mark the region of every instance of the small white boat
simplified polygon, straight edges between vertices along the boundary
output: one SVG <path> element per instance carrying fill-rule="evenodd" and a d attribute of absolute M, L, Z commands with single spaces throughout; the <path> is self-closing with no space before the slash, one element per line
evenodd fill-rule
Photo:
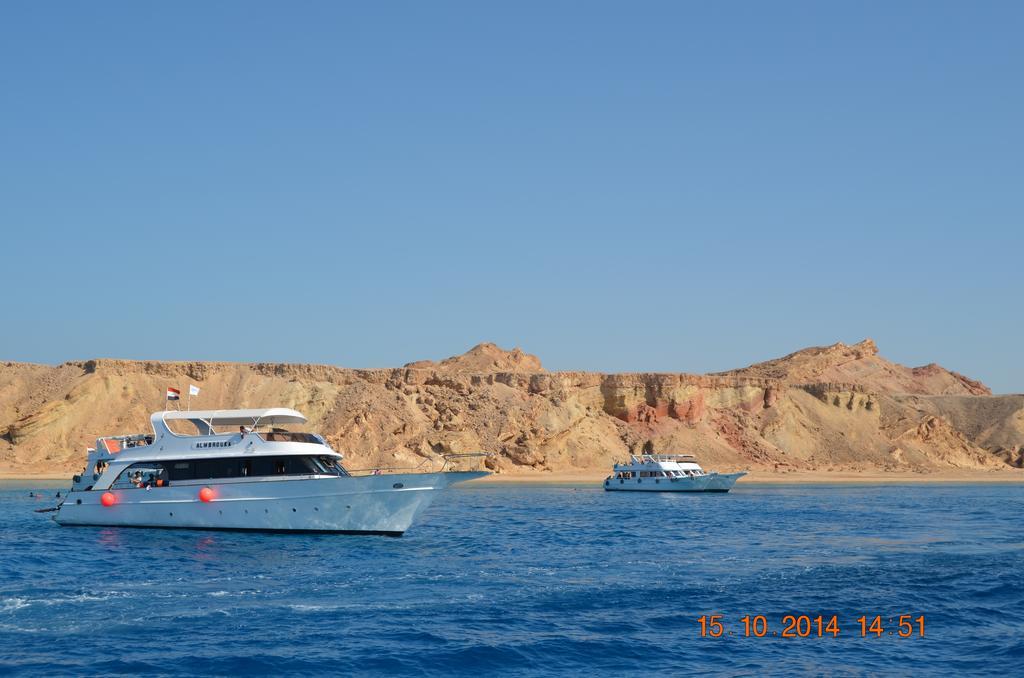
<path fill-rule="evenodd" d="M 604 489 L 608 491 L 661 491 L 684 492 L 728 492 L 746 472 L 726 474 L 715 472 L 705 472 L 691 455 L 667 455 L 642 454 L 631 455 L 628 463 L 614 465 L 612 475 L 604 480 Z"/>
<path fill-rule="evenodd" d="M 374 470 L 365 475 L 353 475 L 341 465 L 342 455 L 331 449 L 320 435 L 288 431 L 278 426 L 305 423 L 305 416 L 290 408 L 207 411 L 161 411 L 151 415 L 152 434 L 101 437 L 88 452 L 87 465 L 55 512 L 54 518 L 60 525 L 76 525 L 352 533 L 402 535 L 444 487 L 489 474 L 485 472 L 436 472 L 384 473 Z M 187 436 L 170 430 L 169 422 L 192 423 L 197 433 Z"/>

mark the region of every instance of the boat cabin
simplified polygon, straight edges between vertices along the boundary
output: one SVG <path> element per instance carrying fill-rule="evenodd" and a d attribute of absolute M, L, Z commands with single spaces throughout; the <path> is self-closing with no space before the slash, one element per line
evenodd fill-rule
<path fill-rule="evenodd" d="M 300 412 L 286 408 L 260 409 L 156 412 L 150 417 L 154 433 L 100 437 L 88 452 L 86 468 L 74 480 L 74 489 L 120 489 L 164 487 L 174 483 L 202 482 L 212 479 L 234 479 L 239 481 L 280 476 L 348 476 L 341 464 L 342 455 L 332 450 L 323 438 L 315 433 L 290 431 L 281 427 L 290 424 L 304 424 L 307 420 Z M 181 424 L 190 424 L 194 432 L 181 432 Z"/>
<path fill-rule="evenodd" d="M 696 461 L 694 456 L 681 454 L 671 455 L 640 454 L 630 456 L 630 462 L 623 464 L 615 464 L 613 471 L 613 478 L 672 478 L 700 476 L 706 474 Z"/>

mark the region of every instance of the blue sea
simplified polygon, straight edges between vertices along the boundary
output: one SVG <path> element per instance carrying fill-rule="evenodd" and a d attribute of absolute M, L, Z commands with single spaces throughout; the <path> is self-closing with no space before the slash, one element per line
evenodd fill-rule
<path fill-rule="evenodd" d="M 504 486 L 465 487 L 448 491 L 402 538 L 60 527 L 33 509 L 52 504 L 53 488 L 41 500 L 28 497 L 30 486 L 3 486 L 0 497 L 0 671 L 30 674 L 481 674 L 523 675 L 656 674 L 1024 674 L 1024 489 L 1020 486 L 762 486 L 743 481 L 728 495 L 606 493 L 594 487 Z M 837 616 L 839 636 L 781 638 L 784 615 Z M 924 637 L 894 635 L 900 614 L 925 617 Z M 741 616 L 765 616 L 765 637 L 744 637 Z M 701 637 L 699 617 L 721 614 L 722 637 Z M 859 616 L 882 617 L 882 636 L 861 637 Z"/>

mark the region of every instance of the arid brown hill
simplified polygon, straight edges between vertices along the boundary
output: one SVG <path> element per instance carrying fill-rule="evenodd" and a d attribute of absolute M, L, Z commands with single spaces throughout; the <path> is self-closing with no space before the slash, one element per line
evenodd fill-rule
<path fill-rule="evenodd" d="M 487 465 L 502 473 L 549 471 L 603 471 L 630 450 L 683 451 L 698 454 L 707 467 L 787 470 L 935 470 L 1021 467 L 1024 438 L 1024 396 L 991 396 L 984 385 L 935 365 L 911 369 L 882 359 L 872 340 L 807 350 L 731 372 L 709 375 L 545 372 L 535 356 L 485 343 L 442 362 L 419 361 L 396 369 L 355 370 L 322 365 L 94 360 L 52 366 L 18 363 L 0 364 L 0 472 L 61 473 L 77 470 L 97 435 L 148 431 L 148 414 L 164 406 L 165 387 L 199 385 L 203 393 L 192 405 L 204 408 L 287 406 L 303 411 L 311 420 L 309 428 L 324 433 L 333 446 L 346 454 L 350 468 L 413 467 L 447 452 L 485 450 L 495 453 Z"/>

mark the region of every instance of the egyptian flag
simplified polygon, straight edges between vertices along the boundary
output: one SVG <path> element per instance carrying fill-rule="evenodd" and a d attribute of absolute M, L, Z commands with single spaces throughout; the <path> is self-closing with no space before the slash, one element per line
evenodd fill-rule
<path fill-rule="evenodd" d="M 176 401 L 180 399 L 180 390 L 173 388 L 168 388 L 166 394 L 166 399 L 169 401 Z"/>

